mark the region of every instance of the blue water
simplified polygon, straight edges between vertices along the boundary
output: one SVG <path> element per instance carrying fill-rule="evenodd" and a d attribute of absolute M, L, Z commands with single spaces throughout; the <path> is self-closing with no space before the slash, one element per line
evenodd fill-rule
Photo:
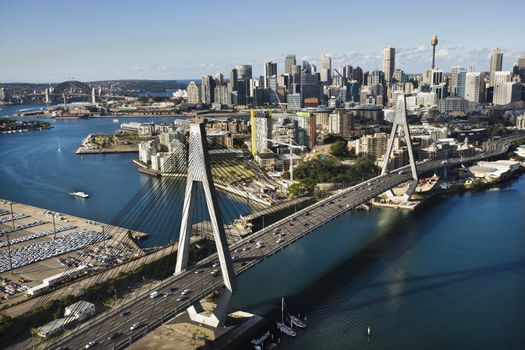
<path fill-rule="evenodd" d="M 265 315 L 272 321 L 280 318 L 280 297 L 285 295 L 290 311 L 308 314 L 308 331 L 300 331 L 296 339 L 282 339 L 282 349 L 525 349 L 525 207 L 525 178 L 521 177 L 506 188 L 492 191 L 455 195 L 440 199 L 414 213 L 391 210 L 374 210 L 370 212 L 349 214 L 337 219 L 243 275 L 238 280 L 239 291 L 234 302 L 234 307 Z M 365 336 L 368 325 L 372 328 L 372 338 Z M 247 342 L 242 348 L 250 348 Z"/>
<path fill-rule="evenodd" d="M 286 296 L 287 305 L 292 312 L 308 313 L 308 329 L 293 340 L 282 338 L 282 349 L 525 349 L 525 176 L 498 190 L 454 195 L 438 199 L 414 213 L 386 209 L 347 214 L 333 221 L 239 277 L 237 282 L 238 290 L 233 301 L 234 308 L 260 313 L 273 322 L 280 317 L 280 297 Z M 102 221 L 110 221 L 149 177 L 137 172 L 131 162 L 133 155 L 112 155 L 76 156 L 74 152 L 83 137 L 89 132 L 111 132 L 118 126 L 109 119 L 53 121 L 54 129 L 30 133 L 0 135 L 0 197 Z M 93 196 L 87 201 L 80 201 L 66 194 L 74 190 L 84 190 Z M 173 238 L 169 232 L 161 232 L 150 245 Z M 365 336 L 368 325 L 372 326 L 372 337 Z M 157 121 L 172 121 L 172 118 L 153 118 Z M 248 342 L 241 349 L 252 349 Z M 60 143 L 62 152 L 56 152 Z"/>
<path fill-rule="evenodd" d="M 0 197 L 17 202 L 28 204 L 102 222 L 109 223 L 142 187 L 149 181 L 156 183 L 156 189 L 163 188 L 165 192 L 156 200 L 168 200 L 174 202 L 170 209 L 174 209 L 182 204 L 182 196 L 183 184 L 178 186 L 164 185 L 174 179 L 153 179 L 149 176 L 138 172 L 132 162 L 139 154 L 76 155 L 75 151 L 88 133 L 113 133 L 122 122 L 135 122 L 148 121 L 158 123 L 173 123 L 174 117 L 158 118 L 120 118 L 120 123 L 114 123 L 111 118 L 65 120 L 41 119 L 49 122 L 55 127 L 46 130 L 13 134 L 0 134 Z M 181 214 L 159 210 L 151 212 L 143 222 L 134 227 L 136 219 L 129 216 L 116 224 L 150 233 L 151 238 L 140 244 L 145 247 L 158 246 L 177 239 Z M 89 194 L 90 198 L 85 200 L 69 195 L 73 191 L 82 191 Z M 244 203 L 235 201 L 237 209 L 246 213 L 251 209 Z M 7 114 L 12 114 L 18 109 L 32 106 L 11 106 Z M 220 202 L 232 202 L 220 195 Z M 232 212 L 225 212 L 226 219 L 231 219 Z"/>

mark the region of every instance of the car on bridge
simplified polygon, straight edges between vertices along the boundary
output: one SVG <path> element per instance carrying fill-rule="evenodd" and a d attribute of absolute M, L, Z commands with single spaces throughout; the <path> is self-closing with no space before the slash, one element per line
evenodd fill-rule
<path fill-rule="evenodd" d="M 137 329 L 143 325 L 139 322 L 137 322 L 133 324 L 129 329 L 132 331 L 136 329 Z"/>
<path fill-rule="evenodd" d="M 86 349 L 88 349 L 94 347 L 96 345 L 96 341 L 91 341 L 83 347 Z"/>

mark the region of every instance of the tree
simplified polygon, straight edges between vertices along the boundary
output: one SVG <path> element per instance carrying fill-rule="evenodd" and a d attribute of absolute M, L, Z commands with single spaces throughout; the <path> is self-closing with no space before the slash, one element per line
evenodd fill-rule
<path fill-rule="evenodd" d="M 330 152 L 333 156 L 340 157 L 345 157 L 349 156 L 349 153 L 346 141 L 337 141 L 330 146 Z"/>
<path fill-rule="evenodd" d="M 307 189 L 305 185 L 301 183 L 293 183 L 293 184 L 289 186 L 288 191 L 291 197 L 298 197 L 306 193 L 307 193 Z"/>

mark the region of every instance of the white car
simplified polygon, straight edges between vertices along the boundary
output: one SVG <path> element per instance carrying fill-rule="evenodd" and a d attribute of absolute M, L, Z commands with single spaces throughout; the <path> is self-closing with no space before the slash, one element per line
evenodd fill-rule
<path fill-rule="evenodd" d="M 184 289 L 181 294 L 182 295 L 186 295 L 192 292 L 191 291 L 190 289 Z"/>
<path fill-rule="evenodd" d="M 84 348 L 88 349 L 96 345 L 96 341 L 90 341 L 89 343 L 84 346 Z"/>
<path fill-rule="evenodd" d="M 131 332 L 132 331 L 140 327 L 142 325 L 138 322 L 137 322 L 133 324 L 130 328 Z"/>

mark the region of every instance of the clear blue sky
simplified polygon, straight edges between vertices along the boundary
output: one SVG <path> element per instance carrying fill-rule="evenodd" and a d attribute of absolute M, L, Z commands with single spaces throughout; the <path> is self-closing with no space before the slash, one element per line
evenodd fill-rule
<path fill-rule="evenodd" d="M 222 0 L 168 1 L 104 0 L 0 0 L 0 82 L 60 82 L 72 77 L 81 81 L 112 79 L 188 79 L 221 72 L 227 76 L 230 69 L 239 64 L 253 64 L 254 74 L 261 74 L 264 61 L 273 60 L 279 63 L 278 71 L 282 73 L 284 56 L 288 53 L 295 53 L 299 61 L 305 58 L 317 63 L 321 53 L 332 54 L 335 68 L 343 63 L 362 66 L 365 70 L 382 69 L 382 48 L 390 46 L 397 48 L 396 66 L 408 72 L 421 72 L 430 65 L 431 54 L 430 39 L 435 31 L 439 38 L 437 65 L 448 72 L 451 65 L 474 66 L 475 70 L 487 71 L 490 51 L 498 46 L 504 50 L 504 69 L 509 69 L 519 55 L 525 55 L 525 35 L 518 15 L 525 13 L 525 0 L 502 0 L 498 1 L 470 0 L 413 1 L 398 0 L 354 1 Z"/>

